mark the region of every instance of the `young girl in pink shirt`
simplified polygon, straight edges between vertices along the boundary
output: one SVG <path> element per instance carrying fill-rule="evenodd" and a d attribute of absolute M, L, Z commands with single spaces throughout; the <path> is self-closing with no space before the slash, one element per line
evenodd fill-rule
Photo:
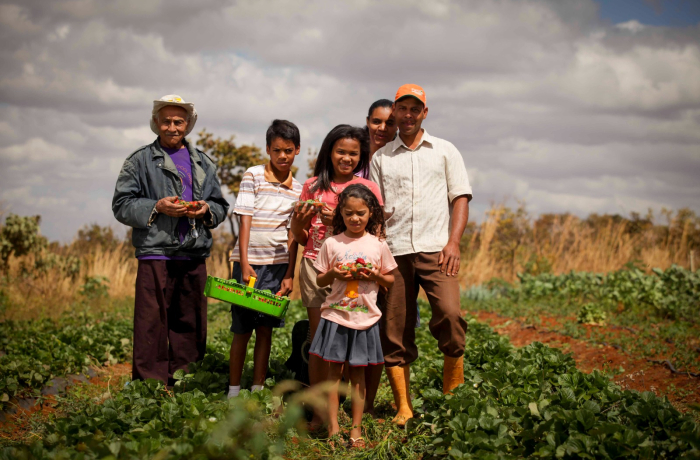
<path fill-rule="evenodd" d="M 362 184 L 370 189 L 382 206 L 380 189 L 374 182 L 358 177 L 357 173 L 369 166 L 370 150 L 367 134 L 364 129 L 343 124 L 335 127 L 328 133 L 322 144 L 314 170 L 314 175 L 304 183 L 300 198 L 300 202 L 295 208 L 291 221 L 290 228 L 295 240 L 305 247 L 299 271 L 299 279 L 302 302 L 307 310 L 309 320 L 310 338 L 314 337 L 321 317 L 320 307 L 330 292 L 329 286 L 321 287 L 316 284 L 317 271 L 312 266 L 323 243 L 330 235 L 338 195 L 347 187 L 353 184 Z M 309 356 L 309 380 L 312 387 L 326 379 L 328 367 L 320 358 Z M 315 414 L 309 426 L 311 432 L 321 428 L 322 421 L 319 415 Z M 321 209 L 303 202 L 309 200 L 317 200 L 325 204 Z"/>
<path fill-rule="evenodd" d="M 379 324 L 381 313 L 377 305 L 377 297 L 380 285 L 389 288 L 394 282 L 393 272 L 397 265 L 385 240 L 385 224 L 382 209 L 376 197 L 368 187 L 360 184 L 353 184 L 344 189 L 338 198 L 338 204 L 333 220 L 333 235 L 324 241 L 313 266 L 318 272 L 316 282 L 319 287 L 331 286 L 331 291 L 321 306 L 321 318 L 310 348 L 309 354 L 329 363 L 328 378 L 333 385 L 329 394 L 328 408 L 329 420 L 329 437 L 339 433 L 338 414 L 338 392 L 344 365 L 349 366 L 351 387 L 353 425 L 350 432 L 351 447 L 364 447 L 364 441 L 361 436 L 361 422 L 365 401 L 365 367 L 384 363 L 380 341 Z"/>

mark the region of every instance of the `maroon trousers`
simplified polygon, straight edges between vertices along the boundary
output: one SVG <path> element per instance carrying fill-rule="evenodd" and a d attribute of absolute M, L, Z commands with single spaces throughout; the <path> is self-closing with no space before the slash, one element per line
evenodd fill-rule
<path fill-rule="evenodd" d="M 205 259 L 183 260 L 139 260 L 135 294 L 133 366 L 132 372 L 134 380 L 157 379 L 169 384 L 173 384 L 172 376 L 177 369 L 186 369 L 189 363 L 201 360 L 205 353 L 207 329 L 207 301 L 203 294 L 207 277 Z"/>

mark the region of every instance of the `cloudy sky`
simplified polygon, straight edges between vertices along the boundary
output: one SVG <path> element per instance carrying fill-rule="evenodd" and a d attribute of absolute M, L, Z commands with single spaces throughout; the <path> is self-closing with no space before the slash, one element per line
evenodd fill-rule
<path fill-rule="evenodd" d="M 363 124 L 368 105 L 380 97 L 392 98 L 398 86 L 409 81 L 425 87 L 430 113 L 424 125 L 435 136 L 450 140 L 461 150 L 474 190 L 471 215 L 478 219 L 493 201 L 524 199 L 531 212 L 616 213 L 688 207 L 700 212 L 700 2 L 693 0 L 660 1 L 630 0 L 477 0 L 315 1 L 131 0 L 109 1 L 85 0 L 2 0 L 0 10 L 0 204 L 10 213 L 43 215 L 42 232 L 52 239 L 69 242 L 81 226 L 93 222 L 122 229 L 112 216 L 110 206 L 115 180 L 126 155 L 154 139 L 147 123 L 154 98 L 173 92 L 196 104 L 199 114 L 198 126 L 225 138 L 235 134 L 237 142 L 264 145 L 264 130 L 274 117 L 295 121 L 302 131 L 302 151 L 318 147 L 329 129 L 339 123 Z"/>

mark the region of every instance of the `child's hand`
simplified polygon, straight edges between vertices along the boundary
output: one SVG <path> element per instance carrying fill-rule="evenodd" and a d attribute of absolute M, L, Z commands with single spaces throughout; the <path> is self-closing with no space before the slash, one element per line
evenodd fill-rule
<path fill-rule="evenodd" d="M 349 270 L 343 270 L 340 268 L 342 264 L 338 264 L 334 266 L 333 266 L 332 270 L 334 278 L 342 281 L 349 281 L 353 280 L 353 277 Z"/>
<path fill-rule="evenodd" d="M 311 212 L 309 213 L 314 214 L 316 213 L 318 208 L 312 204 L 305 201 L 297 201 L 294 206 L 294 212 L 303 213 Z"/>
<path fill-rule="evenodd" d="M 358 273 L 357 279 L 365 281 L 373 281 L 378 282 L 380 275 L 380 267 L 374 266 L 371 268 L 362 268 Z"/>
<path fill-rule="evenodd" d="M 325 206 L 321 209 L 320 213 L 319 217 L 320 217 L 322 223 L 327 226 L 331 226 L 332 224 L 335 211 L 334 209 L 331 209 L 326 206 Z"/>
<path fill-rule="evenodd" d="M 293 224 L 295 220 L 300 223 L 305 227 L 311 220 L 315 216 L 316 212 L 316 208 L 312 205 L 304 202 L 300 202 L 295 205 L 292 220 Z"/>
<path fill-rule="evenodd" d="M 242 276 L 242 284 L 246 284 L 247 285 L 249 281 L 251 276 L 256 277 L 258 276 L 250 264 L 241 264 Z"/>
<path fill-rule="evenodd" d="M 284 296 L 291 292 L 293 288 L 293 278 L 289 277 L 286 277 L 282 280 L 280 289 L 277 295 L 280 296 Z"/>

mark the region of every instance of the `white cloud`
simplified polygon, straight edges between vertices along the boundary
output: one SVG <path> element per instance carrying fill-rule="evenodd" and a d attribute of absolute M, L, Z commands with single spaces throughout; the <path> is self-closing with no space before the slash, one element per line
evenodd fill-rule
<path fill-rule="evenodd" d="M 68 241 L 85 222 L 114 223 L 110 207 L 114 181 L 126 155 L 155 138 L 147 125 L 153 99 L 176 92 L 196 104 L 200 116 L 195 133 L 204 127 L 218 136 L 235 135 L 238 143 L 264 144 L 264 132 L 272 118 L 288 118 L 300 126 L 303 152 L 319 145 L 330 128 L 339 123 L 363 123 L 369 103 L 383 97 L 391 98 L 399 85 L 411 81 L 425 86 L 431 113 L 425 125 L 432 134 L 450 140 L 462 151 L 474 186 L 473 216 L 478 216 L 493 200 L 524 199 L 533 212 L 625 212 L 663 206 L 700 208 L 697 202 L 700 166 L 700 29 L 651 27 L 632 21 L 611 26 L 600 19 L 595 1 L 528 0 L 459 2 L 455 0 L 370 2 L 366 0 L 329 3 L 321 0 L 253 2 L 162 0 L 58 0 L 50 2 L 25 0 L 0 6 L 0 140 L 0 196 L 15 212 L 43 214 L 43 234 Z M 297 160 L 305 174 L 305 155 Z"/>
<path fill-rule="evenodd" d="M 677 107 L 699 106 L 700 102 L 700 47 L 689 45 L 674 49 L 639 46 L 624 53 L 618 53 L 606 47 L 598 41 L 580 43 L 576 54 L 575 61 L 565 76 L 561 90 L 577 98 L 579 103 L 617 110 L 626 108 L 647 110 L 660 110 Z"/>
<path fill-rule="evenodd" d="M 40 31 L 41 27 L 30 20 L 26 11 L 21 6 L 12 4 L 4 4 L 0 6 L 0 25 L 7 30 L 9 30 L 16 34 L 35 33 Z"/>
<path fill-rule="evenodd" d="M 24 167 L 30 167 L 30 165 L 41 163 L 49 164 L 58 161 L 64 161 L 75 157 L 75 155 L 59 146 L 48 144 L 43 138 L 31 138 L 21 145 L 13 145 L 8 147 L 0 148 L 0 159 L 5 165 L 10 164 L 16 165 L 20 164 Z"/>
<path fill-rule="evenodd" d="M 48 34 L 47 39 L 49 42 L 58 41 L 65 39 L 70 31 L 70 25 L 62 25 L 57 27 L 56 27 L 55 31 Z"/>
<path fill-rule="evenodd" d="M 636 20 L 631 20 L 616 24 L 617 28 L 628 31 L 634 33 L 639 32 L 645 29 L 645 25 Z"/>

